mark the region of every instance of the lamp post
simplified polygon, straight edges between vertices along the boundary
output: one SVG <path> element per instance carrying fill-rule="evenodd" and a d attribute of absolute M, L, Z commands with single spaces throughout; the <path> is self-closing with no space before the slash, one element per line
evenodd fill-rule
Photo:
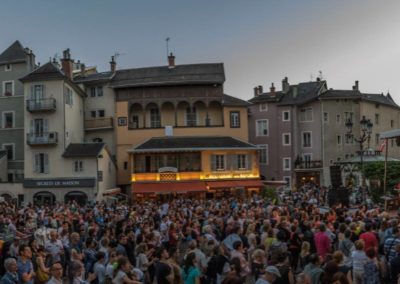
<path fill-rule="evenodd" d="M 361 169 L 361 179 L 362 193 L 363 201 L 365 201 L 365 194 L 364 190 L 365 184 L 365 180 L 363 176 L 364 164 L 363 166 L 364 147 L 364 143 L 367 142 L 368 144 L 368 149 L 370 145 L 370 140 L 372 131 L 373 123 L 368 118 L 367 120 L 365 116 L 363 116 L 360 122 L 361 133 L 359 137 L 359 138 L 354 137 L 354 134 L 352 133 L 353 129 L 353 124 L 352 119 L 351 117 L 347 119 L 345 125 L 347 130 L 346 134 L 346 138 L 349 139 L 354 139 L 358 144 L 359 142 L 359 150 Z"/>

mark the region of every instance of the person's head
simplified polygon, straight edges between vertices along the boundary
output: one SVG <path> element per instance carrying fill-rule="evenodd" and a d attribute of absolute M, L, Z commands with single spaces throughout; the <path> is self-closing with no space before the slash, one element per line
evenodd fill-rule
<path fill-rule="evenodd" d="M 340 251 L 338 250 L 334 252 L 332 257 L 335 262 L 339 265 L 343 262 L 344 258 L 343 253 Z"/>
<path fill-rule="evenodd" d="M 46 252 L 44 247 L 43 246 L 39 246 L 37 250 L 37 254 L 42 257 L 45 257 L 46 256 Z"/>
<path fill-rule="evenodd" d="M 192 250 L 196 249 L 197 247 L 197 241 L 195 240 L 191 240 L 189 244 L 189 249 Z"/>
<path fill-rule="evenodd" d="M 337 263 L 334 261 L 328 261 L 325 266 L 325 272 L 323 278 L 323 283 L 331 283 L 332 279 L 334 274 L 339 271 L 339 267 Z"/>
<path fill-rule="evenodd" d="M 51 231 L 50 232 L 50 237 L 51 241 L 56 241 L 58 236 L 57 231 L 53 230 Z"/>
<path fill-rule="evenodd" d="M 102 264 L 105 260 L 105 256 L 106 256 L 104 252 L 103 251 L 99 251 L 98 253 L 97 251 L 96 257 L 97 261 L 101 262 Z"/>
<path fill-rule="evenodd" d="M 61 280 L 63 275 L 63 268 L 60 262 L 54 262 L 51 267 L 50 272 L 52 276 L 53 277 L 58 280 Z"/>
<path fill-rule="evenodd" d="M 232 246 L 234 250 L 240 251 L 243 247 L 243 245 L 241 241 L 237 241 L 233 242 Z"/>
<path fill-rule="evenodd" d="M 30 259 L 32 256 L 32 252 L 30 247 L 24 244 L 23 244 L 19 246 L 19 255 L 24 258 Z"/>
<path fill-rule="evenodd" d="M 351 230 L 347 229 L 344 231 L 344 236 L 347 240 L 348 239 L 350 238 L 352 233 Z"/>
<path fill-rule="evenodd" d="M 252 258 L 253 260 L 258 262 L 260 263 L 264 262 L 265 258 L 266 258 L 265 251 L 261 249 L 257 249 L 253 251 Z"/>
<path fill-rule="evenodd" d="M 4 262 L 4 266 L 6 270 L 7 271 L 11 273 L 16 273 L 18 269 L 16 260 L 13 258 L 7 258 Z"/>
<path fill-rule="evenodd" d="M 75 232 L 73 232 L 72 234 L 71 232 L 70 239 L 73 244 L 77 244 L 79 242 L 80 238 L 80 237 L 79 233 Z"/>
<path fill-rule="evenodd" d="M 301 252 L 303 255 L 309 253 L 310 251 L 310 243 L 308 241 L 304 241 L 301 246 Z"/>
<path fill-rule="evenodd" d="M 192 252 L 187 255 L 186 256 L 184 264 L 185 271 L 186 270 L 187 272 L 190 267 L 194 267 L 196 263 L 196 254 L 193 252 Z"/>
<path fill-rule="evenodd" d="M 281 277 L 281 275 L 277 267 L 273 266 L 268 266 L 265 268 L 265 272 L 264 277 L 268 282 L 273 283 L 276 279 Z"/>
<path fill-rule="evenodd" d="M 374 247 L 371 247 L 367 249 L 366 252 L 367 257 L 371 258 L 369 259 L 374 259 L 377 255 L 376 251 Z"/>
<path fill-rule="evenodd" d="M 314 253 L 310 255 L 309 258 L 310 263 L 311 263 L 315 265 L 319 265 L 320 263 L 320 258 L 319 258 L 318 254 Z"/>
<path fill-rule="evenodd" d="M 230 264 L 231 270 L 235 271 L 238 274 L 236 275 L 240 275 L 240 274 L 242 270 L 241 262 L 239 257 L 235 257 L 231 259 Z"/>
<path fill-rule="evenodd" d="M 322 223 L 319 225 L 319 229 L 321 232 L 325 232 L 326 231 L 326 227 L 324 223 Z"/>
<path fill-rule="evenodd" d="M 73 277 L 81 277 L 84 271 L 84 267 L 82 263 L 78 261 L 73 261 L 70 268 L 72 272 Z"/>
<path fill-rule="evenodd" d="M 165 247 L 162 247 L 158 248 L 155 252 L 155 257 L 159 258 L 160 259 L 168 259 L 169 257 L 168 251 L 167 251 Z"/>
<path fill-rule="evenodd" d="M 372 224 L 368 222 L 368 223 L 365 224 L 365 231 L 369 232 L 369 230 L 370 232 L 372 228 Z"/>
<path fill-rule="evenodd" d="M 364 248 L 364 241 L 360 240 L 359 240 L 355 242 L 355 246 L 356 250 L 362 251 Z"/>
<path fill-rule="evenodd" d="M 337 272 L 333 275 L 332 282 L 334 284 L 349 284 L 349 282 L 347 276 L 342 272 Z"/>
<path fill-rule="evenodd" d="M 118 269 L 122 270 L 122 271 L 126 272 L 130 270 L 130 264 L 128 258 L 124 257 L 120 257 L 118 260 Z"/>
<path fill-rule="evenodd" d="M 120 244 L 122 245 L 126 245 L 128 240 L 126 236 L 127 235 L 121 234 L 118 239 Z"/>

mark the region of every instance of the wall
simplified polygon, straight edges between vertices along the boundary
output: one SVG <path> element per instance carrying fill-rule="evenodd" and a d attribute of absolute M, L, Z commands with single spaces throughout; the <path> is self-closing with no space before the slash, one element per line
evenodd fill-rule
<path fill-rule="evenodd" d="M 65 93 L 65 88 L 71 89 L 73 96 L 73 105 L 64 104 L 65 112 L 65 148 L 71 143 L 82 143 L 84 140 L 84 135 L 83 102 L 83 98 L 78 94 L 66 83 L 64 85 L 64 95 Z"/>
<path fill-rule="evenodd" d="M 106 190 L 111 189 L 116 187 L 116 168 L 114 163 L 111 159 L 111 157 L 108 151 L 104 148 L 103 149 L 101 153 L 102 157 L 104 158 L 99 158 L 97 159 L 98 163 L 98 170 L 103 172 L 103 182 L 99 181 L 98 184 L 99 188 L 96 197 L 96 201 L 100 201 L 104 199 L 103 194 Z"/>

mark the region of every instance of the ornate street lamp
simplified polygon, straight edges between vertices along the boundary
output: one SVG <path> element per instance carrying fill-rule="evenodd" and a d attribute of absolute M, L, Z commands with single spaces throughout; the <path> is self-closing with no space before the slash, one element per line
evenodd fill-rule
<path fill-rule="evenodd" d="M 362 182 L 361 182 L 363 197 L 364 202 L 365 200 L 364 188 L 365 186 L 365 180 L 363 176 L 364 167 L 363 163 L 364 149 L 364 143 L 367 142 L 368 146 L 367 150 L 369 149 L 370 145 L 370 139 L 371 137 L 373 124 L 370 119 L 366 119 L 366 118 L 367 117 L 363 116 L 360 122 L 360 125 L 361 133 L 359 138 L 354 137 L 354 134 L 352 133 L 353 127 L 353 123 L 351 118 L 348 118 L 345 123 L 346 130 L 347 130 L 346 134 L 346 138 L 350 140 L 350 139 L 354 139 L 358 144 L 359 142 L 359 148 L 360 146 L 358 153 L 360 155 L 361 173 Z"/>

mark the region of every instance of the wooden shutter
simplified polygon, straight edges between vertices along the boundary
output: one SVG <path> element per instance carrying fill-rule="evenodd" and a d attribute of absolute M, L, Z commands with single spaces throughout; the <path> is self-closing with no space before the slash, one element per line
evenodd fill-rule
<path fill-rule="evenodd" d="M 216 155 L 211 155 L 211 169 L 212 171 L 216 171 Z"/>
<path fill-rule="evenodd" d="M 254 156 L 253 154 L 247 154 L 246 157 L 246 168 L 247 170 L 251 170 L 252 168 L 252 164 Z"/>
<path fill-rule="evenodd" d="M 43 131 L 44 133 L 48 133 L 48 119 L 43 119 Z"/>
<path fill-rule="evenodd" d="M 47 173 L 45 174 L 49 173 L 49 157 L 47 153 L 42 154 L 44 155 L 44 173 Z"/>
<path fill-rule="evenodd" d="M 234 170 L 238 170 L 238 155 L 234 154 L 235 155 L 229 155 L 229 159 L 230 163 L 229 169 Z"/>
<path fill-rule="evenodd" d="M 39 173 L 40 169 L 40 158 L 39 154 L 33 154 L 33 169 L 34 173 Z"/>

